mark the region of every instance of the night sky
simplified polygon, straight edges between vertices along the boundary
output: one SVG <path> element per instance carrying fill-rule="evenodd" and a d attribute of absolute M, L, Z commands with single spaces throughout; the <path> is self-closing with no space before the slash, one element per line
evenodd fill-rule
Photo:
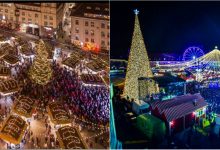
<path fill-rule="evenodd" d="M 190 46 L 198 46 L 203 49 L 205 53 L 211 51 L 216 44 L 220 49 L 220 2 L 150 2 L 140 2 L 136 1 L 130 2 L 117 2 L 113 1 L 110 6 L 111 24 L 110 30 L 111 34 L 111 58 L 120 58 L 127 59 L 129 50 L 131 45 L 131 40 L 133 31 L 134 23 L 134 15 L 133 10 L 137 8 L 140 12 L 139 17 L 141 28 L 148 53 L 150 56 L 152 58 L 162 53 L 174 55 L 176 57 L 182 56 L 184 50 Z"/>

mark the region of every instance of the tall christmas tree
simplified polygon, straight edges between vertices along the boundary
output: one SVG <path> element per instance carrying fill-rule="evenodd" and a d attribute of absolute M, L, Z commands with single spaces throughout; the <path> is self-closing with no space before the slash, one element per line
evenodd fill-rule
<path fill-rule="evenodd" d="M 29 73 L 30 78 L 35 82 L 38 84 L 43 85 L 47 84 L 49 82 L 52 75 L 52 70 L 50 64 L 50 63 L 47 58 L 48 56 L 48 54 L 44 43 L 41 39 L 37 45 L 36 50 L 36 54 L 35 59 L 32 66 L 31 67 Z"/>
<path fill-rule="evenodd" d="M 123 96 L 125 97 L 129 97 L 129 99 L 139 99 L 139 91 L 138 78 L 143 77 L 150 78 L 148 77 L 153 77 L 152 70 L 151 72 L 150 64 L 144 41 L 140 27 L 139 22 L 138 15 L 139 11 L 137 10 L 135 10 L 135 19 L 134 30 L 133 34 L 131 47 L 128 62 L 126 76 L 124 89 Z"/>

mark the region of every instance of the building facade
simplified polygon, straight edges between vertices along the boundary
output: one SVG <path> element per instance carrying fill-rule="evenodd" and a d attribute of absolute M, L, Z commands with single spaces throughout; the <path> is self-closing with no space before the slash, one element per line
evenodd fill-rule
<path fill-rule="evenodd" d="M 0 3 L 0 20 L 1 26 L 9 26 L 7 27 L 12 28 L 13 24 L 15 20 L 15 7 L 14 3 Z"/>
<path fill-rule="evenodd" d="M 72 9 L 71 16 L 71 42 L 82 47 L 83 49 L 88 50 L 93 50 L 98 51 L 101 49 L 109 50 L 110 48 L 109 37 L 110 39 L 110 24 L 109 19 L 110 21 L 109 10 L 109 4 L 107 3 L 84 3 L 82 4 L 78 4 Z"/>
<path fill-rule="evenodd" d="M 60 21 L 62 21 L 61 17 L 64 15 L 60 14 L 64 12 L 59 10 L 62 9 L 61 5 L 63 3 L 19 3 L 15 2 L 17 3 L 0 3 L 0 20 L 8 23 L 8 22 L 12 23 L 12 28 L 15 28 L 22 32 L 27 32 L 25 33 L 33 34 L 39 36 L 55 36 L 53 35 Z"/>

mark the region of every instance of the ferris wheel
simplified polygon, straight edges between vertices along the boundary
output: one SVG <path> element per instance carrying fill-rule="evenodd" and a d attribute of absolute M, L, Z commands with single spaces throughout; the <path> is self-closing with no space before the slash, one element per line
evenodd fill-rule
<path fill-rule="evenodd" d="M 184 61 L 189 61 L 200 57 L 204 55 L 204 53 L 202 49 L 198 47 L 192 46 L 194 47 L 189 47 L 184 51 L 183 58 Z"/>

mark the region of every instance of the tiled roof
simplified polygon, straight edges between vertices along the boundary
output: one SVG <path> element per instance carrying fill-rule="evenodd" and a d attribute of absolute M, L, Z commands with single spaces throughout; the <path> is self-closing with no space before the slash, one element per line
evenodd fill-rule
<path fill-rule="evenodd" d="M 198 93 L 193 95 L 189 94 L 184 95 L 180 96 L 174 98 L 169 100 L 161 101 L 158 100 L 151 103 L 151 107 L 153 111 L 154 110 L 157 109 L 160 115 L 165 117 L 166 121 L 168 121 L 168 122 L 182 117 L 193 112 L 194 111 L 207 105 L 207 104 L 202 96 Z M 196 106 L 195 103 L 194 103 L 196 100 Z"/>

